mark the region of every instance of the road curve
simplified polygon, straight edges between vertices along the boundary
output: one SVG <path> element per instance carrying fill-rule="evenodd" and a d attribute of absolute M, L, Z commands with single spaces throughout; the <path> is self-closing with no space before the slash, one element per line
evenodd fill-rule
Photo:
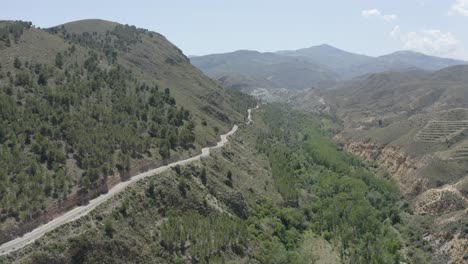
<path fill-rule="evenodd" d="M 203 157 L 209 156 L 211 149 L 215 149 L 223 147 L 228 141 L 228 137 L 234 134 L 238 130 L 238 126 L 234 125 L 232 129 L 228 133 L 221 135 L 221 139 L 216 146 L 202 148 L 201 154 L 187 159 L 178 161 L 167 165 L 159 167 L 143 173 L 134 176 L 127 181 L 121 182 L 115 186 L 106 193 L 99 196 L 92 200 L 90 200 L 88 204 L 77 207 L 69 211 L 47 223 L 20 237 L 0 245 L 0 255 L 5 255 L 22 248 L 38 239 L 50 231 L 54 230 L 62 225 L 78 219 L 86 215 L 98 206 L 133 183 L 150 176 L 161 173 L 177 165 L 184 165 L 199 160 Z M 252 123 L 251 115 L 252 109 L 248 109 L 248 118 L 247 125 Z"/>

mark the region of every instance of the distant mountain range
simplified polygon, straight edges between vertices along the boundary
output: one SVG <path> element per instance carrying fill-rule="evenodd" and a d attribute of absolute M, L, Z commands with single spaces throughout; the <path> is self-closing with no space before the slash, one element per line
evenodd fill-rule
<path fill-rule="evenodd" d="M 287 56 L 276 53 L 263 53 L 255 51 L 243 50 L 239 50 L 231 53 L 217 54 L 195 57 L 190 58 L 192 63 L 206 74 L 211 77 L 218 80 L 230 80 L 229 86 L 234 88 L 239 87 L 243 88 L 250 87 L 277 88 L 302 89 L 317 86 L 327 87 L 332 86 L 340 79 L 340 75 L 327 67 L 311 60 L 305 57 Z"/>
<path fill-rule="evenodd" d="M 297 90 L 312 88 L 333 88 L 341 81 L 372 73 L 390 71 L 403 72 L 417 69 L 427 71 L 435 71 L 446 67 L 463 64 L 468 64 L 468 62 L 459 60 L 435 57 L 412 51 L 400 51 L 386 55 L 374 57 L 347 52 L 326 44 L 298 50 L 260 53 L 262 52 L 244 50 L 227 53 L 193 57 L 189 58 L 193 64 L 209 76 L 220 81 L 226 86 L 241 89 L 245 91 L 254 90 L 258 88 L 275 89 L 279 88 Z"/>

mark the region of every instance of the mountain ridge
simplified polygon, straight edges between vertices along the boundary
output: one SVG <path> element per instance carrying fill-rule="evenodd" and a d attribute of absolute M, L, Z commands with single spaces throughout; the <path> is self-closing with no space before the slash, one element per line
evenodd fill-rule
<path fill-rule="evenodd" d="M 362 78 L 369 74 L 389 71 L 400 72 L 435 71 L 443 68 L 461 64 L 468 64 L 466 61 L 436 57 L 413 51 L 398 51 L 388 54 L 375 57 L 352 53 L 339 49 L 327 44 L 295 50 L 286 50 L 275 52 L 262 52 L 251 50 L 240 50 L 227 53 L 220 53 L 194 57 L 190 58 L 190 62 L 206 74 L 227 87 L 239 89 L 250 94 L 262 94 L 266 100 L 281 97 L 285 90 L 298 91 L 314 88 L 327 89 L 340 87 L 342 83 L 355 78 Z"/>

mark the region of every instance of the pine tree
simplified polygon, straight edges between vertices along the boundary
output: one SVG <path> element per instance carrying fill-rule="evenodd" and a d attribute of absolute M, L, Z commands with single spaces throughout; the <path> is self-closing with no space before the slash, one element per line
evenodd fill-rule
<path fill-rule="evenodd" d="M 19 58 L 19 57 L 16 56 L 14 59 L 14 66 L 16 69 L 20 69 L 21 67 L 21 62 Z"/>
<path fill-rule="evenodd" d="M 206 169 L 204 166 L 203 168 L 200 175 L 201 180 L 204 186 L 205 185 L 207 184 L 207 176 Z"/>
<path fill-rule="evenodd" d="M 60 68 L 60 70 L 63 66 L 63 57 L 62 53 L 58 52 L 60 53 L 57 53 L 55 59 L 55 63 L 56 67 Z"/>

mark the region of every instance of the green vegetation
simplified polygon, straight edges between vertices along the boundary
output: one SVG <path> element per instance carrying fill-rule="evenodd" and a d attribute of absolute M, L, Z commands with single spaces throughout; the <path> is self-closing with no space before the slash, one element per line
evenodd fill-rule
<path fill-rule="evenodd" d="M 197 165 L 178 166 L 166 173 L 142 181 L 100 207 L 88 217 L 61 228 L 37 242 L 35 246 L 13 255 L 11 259 L 36 262 L 59 259 L 64 263 L 70 263 L 79 258 L 81 263 L 145 262 L 174 263 L 194 262 L 199 263 L 313 263 L 318 260 L 347 263 L 366 263 L 429 262 L 424 253 L 418 249 L 422 244 L 407 249 L 405 239 L 421 241 L 418 231 L 410 234 L 403 228 L 408 220 L 399 218 L 407 215 L 398 209 L 398 192 L 390 182 L 377 178 L 356 158 L 338 149 L 321 126 L 324 117 L 290 110 L 284 107 L 268 105 L 255 112 L 253 125 L 242 128 L 238 138 L 232 139 L 230 147 L 218 150 L 216 154 Z M 261 173 L 258 167 L 266 157 L 269 173 Z M 313 247 L 309 243 L 319 244 L 322 249 Z M 397 229 L 403 230 L 404 234 L 399 234 Z M 243 155 L 248 155 L 248 163 Z"/>
<path fill-rule="evenodd" d="M 283 210 L 267 203 L 256 210 L 255 222 L 269 221 L 275 240 L 265 236 L 266 230 L 256 230 L 257 236 L 263 243 L 262 253 L 258 256 L 262 263 L 294 263 L 299 259 L 296 250 L 305 231 L 310 230 L 334 244 L 342 259 L 352 263 L 394 263 L 401 259 L 399 252 L 402 243 L 391 226 L 399 222 L 397 203 L 398 191 L 393 185 L 372 175 L 356 158 L 338 150 L 336 145 L 330 140 L 320 128 L 320 116 L 314 116 L 277 107 L 267 106 L 264 117 L 267 127 L 257 138 L 257 149 L 269 156 L 274 182 L 277 189 L 284 199 Z M 281 261 L 274 261 L 281 256 L 276 254 L 281 254 L 285 259 Z"/>
<path fill-rule="evenodd" d="M 94 49 L 103 52 L 109 61 L 115 63 L 118 55 L 118 51 L 129 52 L 130 46 L 142 41 L 142 35 L 146 34 L 150 35 L 147 29 L 136 28 L 135 26 L 117 24 L 113 29 L 108 31 L 104 34 L 100 34 L 96 32 L 88 32 L 76 33 L 67 31 L 66 26 L 53 27 L 48 29 L 48 32 L 61 35 L 65 40 L 78 45 Z"/>
<path fill-rule="evenodd" d="M 376 177 L 359 159 L 344 152 L 328 137 L 337 126 L 331 117 L 295 111 L 284 106 L 266 105 L 255 112 L 253 125 L 243 125 L 227 147 L 216 151 L 198 164 L 174 168 L 166 173 L 139 182 L 105 203 L 89 215 L 48 234 L 33 245 L 0 260 L 33 263 L 152 263 L 223 263 L 227 262 L 262 263 L 311 263 L 325 253 L 307 252 L 310 241 L 323 245 L 331 257 L 345 263 L 368 263 L 429 262 L 428 258 L 418 248 L 430 250 L 420 237 L 421 230 L 414 231 L 405 229 L 410 217 L 398 209 L 399 193 L 392 183 Z M 48 29 L 54 36 L 41 31 L 42 37 L 62 41 L 48 59 L 33 61 L 28 57 L 13 53 L 0 68 L 0 155 L 2 162 L 0 169 L 0 219 L 2 226 L 31 221 L 48 210 L 51 203 L 64 201 L 72 195 L 80 196 L 105 186 L 109 176 L 119 171 L 126 172 L 139 160 L 166 161 L 177 155 L 191 153 L 241 119 L 247 108 L 256 105 L 255 99 L 237 91 L 224 91 L 187 65 L 175 66 L 189 62 L 177 48 L 167 48 L 156 55 L 132 53 L 136 47 L 157 43 L 142 50 L 151 50 L 168 44 L 153 33 L 127 25 L 116 25 L 103 32 L 70 31 L 64 26 Z M 26 23 L 14 22 L 0 25 L 6 34 L 2 39 L 7 51 L 12 52 L 6 44 L 10 38 L 36 30 Z M 1 232 L 0 240 L 10 234 Z M 408 248 L 407 240 L 416 245 Z"/>
<path fill-rule="evenodd" d="M 178 107 L 168 88 L 161 92 L 156 84 L 148 84 L 140 82 L 127 70 L 119 66 L 111 66 L 101 67 L 102 61 L 96 53 L 90 52 L 83 65 L 71 64 L 71 53 L 67 56 L 57 53 L 54 67 L 49 65 L 28 63 L 17 67 L 14 83 L 8 82 L 0 86 L 0 128 L 0 147 L 4 164 L 0 170 L 2 219 L 12 216 L 21 219 L 29 218 L 46 209 L 46 197 L 62 198 L 66 197 L 75 184 L 79 184 L 84 192 L 102 185 L 108 175 L 112 174 L 115 168 L 122 170 L 129 169 L 131 159 L 136 159 L 146 156 L 169 158 L 171 149 L 181 148 L 186 149 L 192 148 L 195 140 L 194 132 L 195 124 L 191 120 L 191 113 L 182 107 Z M 77 175 L 66 166 L 67 160 L 73 160 L 82 172 Z M 16 57 L 15 64 L 22 65 Z"/>
<path fill-rule="evenodd" d="M 117 182 L 143 170 L 194 154 L 202 147 L 213 142 L 235 123 L 241 123 L 247 109 L 256 103 L 252 97 L 236 92 L 227 91 L 201 74 L 189 63 L 184 54 L 161 35 L 131 26 L 104 21 L 86 20 L 45 30 L 37 29 L 28 22 L 0 21 L 0 161 L 0 244 L 29 231 L 53 215 L 83 203 L 105 191 Z"/>
<path fill-rule="evenodd" d="M 203 216 L 197 213 L 188 213 L 181 216 L 169 216 L 168 220 L 163 223 L 161 227 L 161 244 L 168 253 L 184 250 L 190 252 L 189 254 L 195 256 L 195 259 L 202 259 L 208 261 L 214 258 L 223 258 L 222 254 L 227 248 L 231 248 L 240 253 L 244 251 L 247 244 L 248 238 L 247 228 L 246 224 L 239 219 L 225 215 L 227 214 Z M 187 244 L 191 245 L 187 248 Z"/>

